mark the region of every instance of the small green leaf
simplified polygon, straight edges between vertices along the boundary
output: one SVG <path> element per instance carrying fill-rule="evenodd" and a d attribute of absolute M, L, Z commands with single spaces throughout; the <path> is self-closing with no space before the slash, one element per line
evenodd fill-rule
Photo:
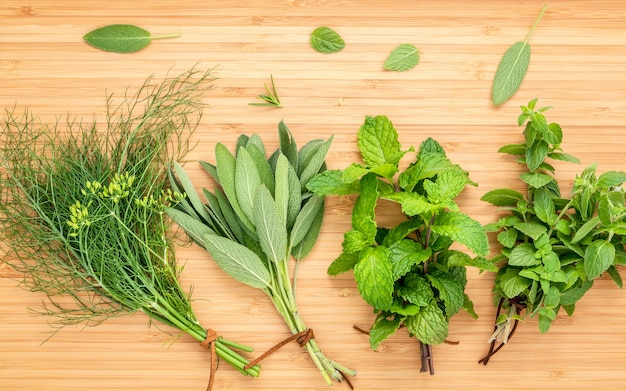
<path fill-rule="evenodd" d="M 385 116 L 377 116 L 375 117 L 367 116 L 363 124 L 360 128 L 357 134 L 357 143 L 364 162 L 371 167 L 375 167 L 383 165 L 387 163 L 397 166 L 404 153 L 400 148 L 400 144 L 398 140 L 398 134 L 391 121 Z"/>
<path fill-rule="evenodd" d="M 83 36 L 84 41 L 93 47 L 104 51 L 120 53 L 129 53 L 138 51 L 148 46 L 153 39 L 177 38 L 181 34 L 168 34 L 153 36 L 146 30 L 137 26 L 128 24 L 114 24 L 98 28 L 88 33 Z"/>
<path fill-rule="evenodd" d="M 296 142 L 290 130 L 286 124 L 282 119 L 278 125 L 278 130 L 280 145 L 280 151 L 286 156 L 293 167 L 298 167 L 299 163 L 299 155 Z"/>
<path fill-rule="evenodd" d="M 230 151 L 222 144 L 218 143 L 215 147 L 215 152 L 217 171 L 219 182 L 228 200 L 236 214 L 249 229 L 253 231 L 254 227 L 247 216 L 244 213 L 237 199 L 235 180 L 236 166 L 236 159 Z"/>
<path fill-rule="evenodd" d="M 392 244 L 389 248 L 390 259 L 393 267 L 393 277 L 395 281 L 410 271 L 413 266 L 427 260 L 430 256 L 432 252 L 430 248 L 424 249 L 420 244 L 413 240 L 408 239 L 404 239 Z"/>
<path fill-rule="evenodd" d="M 325 26 L 317 27 L 311 34 L 310 39 L 310 45 L 318 52 L 326 54 L 335 53 L 341 51 L 345 47 L 345 43 L 342 37 L 334 30 Z"/>
<path fill-rule="evenodd" d="M 512 266 L 532 266 L 541 264 L 541 260 L 534 257 L 536 250 L 532 244 L 528 243 L 523 243 L 513 248 L 510 254 L 508 264 Z"/>
<path fill-rule="evenodd" d="M 359 190 L 359 181 L 357 180 L 346 184 L 343 180 L 343 171 L 339 170 L 327 170 L 313 177 L 306 185 L 307 189 L 316 194 L 321 195 L 345 195 L 357 193 Z"/>
<path fill-rule="evenodd" d="M 599 177 L 596 185 L 600 188 L 608 188 L 621 185 L 622 183 L 626 182 L 626 173 L 619 171 L 611 171 L 601 174 Z"/>
<path fill-rule="evenodd" d="M 240 148 L 237 155 L 235 170 L 235 188 L 237 200 L 245 217 L 250 221 L 254 223 L 255 198 L 259 188 L 262 184 L 261 178 L 256 165 L 252 157 L 245 148 Z"/>
<path fill-rule="evenodd" d="M 445 308 L 445 314 L 448 320 L 463 307 L 464 297 L 464 287 L 458 282 L 453 279 L 446 273 L 439 271 L 434 271 L 436 272 L 426 274 L 426 278 L 439 293 L 439 297 L 443 300 Z"/>
<path fill-rule="evenodd" d="M 321 171 L 320 170 L 324 164 L 327 153 L 331 145 L 333 140 L 333 135 L 328 140 L 321 145 L 310 159 L 306 165 L 303 169 L 299 177 L 302 185 L 302 191 L 304 192 L 306 184 L 317 174 Z"/>
<path fill-rule="evenodd" d="M 342 243 L 342 247 L 345 253 L 354 254 L 359 252 L 370 246 L 375 243 L 375 236 L 367 236 L 362 231 L 352 230 L 344 233 L 344 240 Z"/>
<path fill-rule="evenodd" d="M 439 174 L 434 182 L 429 180 L 424 181 L 423 186 L 427 193 L 428 200 L 433 203 L 438 204 L 454 199 L 461 193 L 467 184 L 468 179 L 464 172 L 459 172 L 459 170 L 448 170 Z"/>
<path fill-rule="evenodd" d="M 353 269 L 354 267 L 360 260 L 357 254 L 350 254 L 342 253 L 334 260 L 328 268 L 327 273 L 331 275 L 335 276 L 341 273 L 346 272 Z"/>
<path fill-rule="evenodd" d="M 500 232 L 497 236 L 497 241 L 505 247 L 512 248 L 515 244 L 517 240 L 518 234 L 518 232 L 514 229 L 510 229 Z"/>
<path fill-rule="evenodd" d="M 419 49 L 411 44 L 401 44 L 392 51 L 384 62 L 384 69 L 388 71 L 407 71 L 414 68 L 419 62 Z"/>
<path fill-rule="evenodd" d="M 497 152 L 509 154 L 517 156 L 523 156 L 526 154 L 527 146 L 524 142 L 519 144 L 512 144 L 506 145 L 502 147 Z"/>
<path fill-rule="evenodd" d="M 458 266 L 459 267 L 464 267 L 469 266 L 479 268 L 477 269 L 493 272 L 497 272 L 498 268 L 491 259 L 489 260 L 483 257 L 472 257 L 466 253 L 455 250 L 446 251 L 447 259 L 447 265 L 450 267 Z"/>
<path fill-rule="evenodd" d="M 205 235 L 205 246 L 214 260 L 220 267 L 225 272 L 234 279 L 256 288 L 264 289 L 271 286 L 271 277 L 267 268 L 261 259 L 250 249 L 234 241 L 215 235 Z"/>
<path fill-rule="evenodd" d="M 493 81 L 492 90 L 492 97 L 493 103 L 497 106 L 505 102 L 512 97 L 519 88 L 527 71 L 530 60 L 530 49 L 529 40 L 542 17 L 545 11 L 546 7 L 545 4 L 525 40 L 517 42 L 508 49 L 503 56 L 499 64 Z"/>
<path fill-rule="evenodd" d="M 586 276 L 590 280 L 600 276 L 604 272 L 611 266 L 615 258 L 616 251 L 614 245 L 609 241 L 599 239 L 590 244 L 585 251 L 584 258 L 584 268 Z"/>
<path fill-rule="evenodd" d="M 600 220 L 598 216 L 597 216 L 590 219 L 579 228 L 574 236 L 571 241 L 571 245 L 577 243 L 583 239 L 589 234 L 600 224 Z"/>
<path fill-rule="evenodd" d="M 552 285 L 548 291 L 544 293 L 543 304 L 547 307 L 551 308 L 555 308 L 559 305 L 560 301 L 561 298 L 559 289 L 556 286 Z"/>
<path fill-rule="evenodd" d="M 324 214 L 324 205 L 322 202 L 322 206 L 318 210 L 317 214 L 310 227 L 308 231 L 298 245 L 294 246 L 291 251 L 292 256 L 297 260 L 300 260 L 306 257 L 313 248 L 319 236 L 323 220 Z"/>
<path fill-rule="evenodd" d="M 529 171 L 534 172 L 541 166 L 545 159 L 548 155 L 549 149 L 549 144 L 542 140 L 536 140 L 526 151 L 526 163 Z"/>
<path fill-rule="evenodd" d="M 525 172 L 520 175 L 520 178 L 526 183 L 531 186 L 535 188 L 540 188 L 544 186 L 553 181 L 553 177 L 549 175 L 544 173 L 536 172 L 531 173 L 529 172 Z"/>
<path fill-rule="evenodd" d="M 198 219 L 191 216 L 186 213 L 173 208 L 167 208 L 166 212 L 189 236 L 194 242 L 202 247 L 205 247 L 204 238 L 206 234 L 215 234 L 215 232 L 209 227 L 198 220 Z"/>
<path fill-rule="evenodd" d="M 580 160 L 574 156 L 569 154 L 556 152 L 551 152 L 553 153 L 548 154 L 548 157 L 552 159 L 562 161 L 580 164 Z"/>
<path fill-rule="evenodd" d="M 546 223 L 550 223 L 553 218 L 555 214 L 555 206 L 553 201 L 548 191 L 544 188 L 540 188 L 535 191 L 533 201 L 533 208 L 538 218 L 542 221 Z"/>
<path fill-rule="evenodd" d="M 466 246 L 477 255 L 486 255 L 489 251 L 489 246 L 487 236 L 484 230 L 479 222 L 460 212 L 442 212 L 436 216 L 435 221 L 431 228 L 434 233 L 447 236 L 460 243 Z"/>
<path fill-rule="evenodd" d="M 436 205 L 431 204 L 424 196 L 413 192 L 399 192 L 386 195 L 382 198 L 400 203 L 403 213 L 409 216 L 416 216 L 431 212 L 436 210 Z"/>
<path fill-rule="evenodd" d="M 360 260 L 354 267 L 354 275 L 357 282 L 357 287 L 364 300 L 378 310 L 383 310 L 391 308 L 394 282 L 392 271 L 392 266 L 387 248 L 383 246 L 366 248 L 361 255 Z"/>
<path fill-rule="evenodd" d="M 290 242 L 291 246 L 297 246 L 305 237 L 308 233 L 319 212 L 324 207 L 324 197 L 313 195 L 304 206 L 298 215 L 290 233 Z"/>
<path fill-rule="evenodd" d="M 519 231 L 535 240 L 539 239 L 539 237 L 547 232 L 547 228 L 543 225 L 538 223 L 532 222 L 516 222 L 513 227 Z"/>
<path fill-rule="evenodd" d="M 424 278 L 417 274 L 409 274 L 403 278 L 403 285 L 398 286 L 398 292 L 403 299 L 413 304 L 423 307 L 428 305 L 434 297 L 434 293 L 429 282 Z"/>
<path fill-rule="evenodd" d="M 532 284 L 532 280 L 519 275 L 519 270 L 511 268 L 507 270 L 504 274 L 499 277 L 499 283 L 505 296 L 510 299 L 514 298 L 522 293 L 526 289 Z"/>
<path fill-rule="evenodd" d="M 589 288 L 585 289 L 581 287 L 574 287 L 562 293 L 561 292 L 560 303 L 562 305 L 574 305 L 577 301 L 581 299 L 591 286 Z"/>
<path fill-rule="evenodd" d="M 369 334 L 369 339 L 371 347 L 374 351 L 376 351 L 381 342 L 382 342 L 397 331 L 401 323 L 402 317 L 395 317 L 394 319 L 390 320 L 383 316 L 379 316 L 374 323 L 371 328 Z"/>
<path fill-rule="evenodd" d="M 481 197 L 481 200 L 492 204 L 496 206 L 516 206 L 518 202 L 525 200 L 524 195 L 517 191 L 510 189 L 503 188 L 490 191 Z"/>
<path fill-rule="evenodd" d="M 444 342 L 448 334 L 448 323 L 445 316 L 434 300 L 433 300 L 416 315 L 407 317 L 404 323 L 410 333 L 418 338 L 422 342 L 426 344 L 433 345 L 440 344 Z"/>
<path fill-rule="evenodd" d="M 375 175 L 373 173 L 369 173 L 361 178 L 361 191 L 354 205 L 352 215 L 352 228 L 363 233 L 368 237 L 375 237 L 376 233 L 375 210 L 378 198 L 377 186 L 378 182 Z"/>

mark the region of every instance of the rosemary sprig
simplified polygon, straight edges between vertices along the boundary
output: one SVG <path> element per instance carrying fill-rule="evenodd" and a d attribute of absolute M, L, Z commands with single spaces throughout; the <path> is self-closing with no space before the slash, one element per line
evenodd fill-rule
<path fill-rule="evenodd" d="M 264 101 L 264 103 L 256 102 L 248 103 L 252 106 L 257 106 L 274 107 L 281 108 L 283 107 L 278 95 L 273 77 L 271 74 L 271 90 L 265 83 L 264 85 L 268 95 L 262 94 L 258 95 L 257 99 Z"/>
<path fill-rule="evenodd" d="M 190 149 L 189 136 L 197 126 L 201 113 L 201 93 L 210 87 L 211 73 L 192 70 L 175 77 L 167 77 L 160 85 L 148 79 L 134 96 L 126 94 L 121 104 L 114 105 L 112 97 L 107 98 L 106 124 L 102 129 L 94 122 L 68 120 L 65 126 L 43 124 L 27 110 L 22 116 L 7 110 L 0 133 L 0 235 L 4 243 L 3 261 L 23 273 L 23 286 L 35 292 L 44 292 L 48 298 L 41 312 L 57 318 L 53 325 L 60 327 L 81 323 L 95 325 L 107 319 L 140 311 L 193 337 L 244 374 L 258 376 L 259 367 L 244 369 L 248 361 L 230 348 L 236 345 L 219 337 L 209 340 L 214 332 L 201 326 L 191 307 L 190 297 L 182 288 L 179 281 L 181 269 L 176 263 L 173 250 L 173 237 L 168 233 L 171 223 L 164 210 L 184 197 L 168 189 L 167 168 L 172 160 L 182 158 Z"/>

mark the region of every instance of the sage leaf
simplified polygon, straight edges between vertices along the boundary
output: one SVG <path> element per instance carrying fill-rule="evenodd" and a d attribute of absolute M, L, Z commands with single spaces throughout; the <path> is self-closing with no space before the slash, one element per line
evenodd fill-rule
<path fill-rule="evenodd" d="M 289 201 L 289 183 L 288 179 L 289 173 L 289 167 L 288 169 L 289 162 L 286 156 L 279 152 L 274 173 L 275 181 L 275 202 L 278 214 L 281 221 L 286 226 Z"/>
<path fill-rule="evenodd" d="M 401 44 L 394 49 L 389 55 L 385 61 L 383 66 L 386 71 L 397 71 L 399 72 L 411 70 L 419 63 L 419 49 L 411 44 Z"/>
<path fill-rule="evenodd" d="M 220 184 L 223 190 L 225 195 L 234 211 L 241 220 L 249 229 L 254 230 L 254 227 L 247 216 L 243 212 L 237 198 L 235 182 L 236 163 L 236 159 L 233 154 L 229 151 L 225 145 L 218 143 L 215 148 L 216 169 Z"/>
<path fill-rule="evenodd" d="M 360 260 L 354 267 L 354 272 L 357 283 L 357 287 L 363 299 L 375 308 L 379 310 L 383 310 L 387 309 L 391 306 L 393 297 L 394 283 L 392 272 L 392 267 L 387 248 L 383 246 L 366 248 L 361 255 Z"/>
<path fill-rule="evenodd" d="M 112 24 L 91 31 L 83 36 L 84 41 L 93 47 L 104 51 L 120 53 L 127 53 L 136 52 L 145 48 L 155 39 L 175 38 L 181 36 L 178 34 L 151 35 L 148 31 L 135 25 L 125 24 Z"/>
<path fill-rule="evenodd" d="M 173 167 L 180 184 L 182 187 L 183 193 L 189 201 L 193 207 L 196 213 L 206 221 L 210 221 L 211 219 L 202 201 L 195 190 L 195 189 L 188 176 L 181 165 L 177 162 L 173 162 Z"/>
<path fill-rule="evenodd" d="M 493 80 L 492 89 L 492 100 L 494 105 L 498 106 L 510 99 L 518 90 L 523 80 L 529 65 L 531 51 L 529 41 L 534 31 L 542 17 L 545 11 L 547 6 L 544 5 L 539 15 L 524 41 L 519 41 L 512 45 L 504 54 L 499 64 Z"/>
<path fill-rule="evenodd" d="M 216 234 L 210 227 L 199 221 L 196 217 L 193 217 L 186 213 L 173 208 L 167 208 L 166 212 L 174 222 L 180 226 L 189 236 L 194 242 L 202 247 L 205 247 L 205 236 L 209 234 Z"/>
<path fill-rule="evenodd" d="M 243 213 L 248 220 L 255 223 L 254 217 L 255 201 L 256 195 L 262 183 L 256 164 L 252 157 L 245 148 L 240 148 L 237 154 L 234 179 L 234 185 L 236 192 L 236 197 Z"/>
<path fill-rule="evenodd" d="M 324 214 L 324 203 L 322 200 L 322 203 L 318 209 L 317 213 L 314 219 L 311 224 L 309 229 L 300 243 L 294 246 L 291 251 L 292 256 L 297 260 L 301 260 L 307 256 L 314 246 L 319 236 L 323 220 Z"/>
<path fill-rule="evenodd" d="M 310 45 L 318 52 L 326 54 L 335 53 L 341 51 L 345 47 L 345 43 L 342 37 L 334 30 L 325 26 L 317 27 L 311 34 L 310 39 Z"/>
<path fill-rule="evenodd" d="M 310 229 L 317 216 L 320 209 L 323 208 L 324 202 L 324 197 L 314 195 L 307 202 L 299 213 L 293 226 L 291 232 L 290 242 L 291 246 L 296 246 L 303 240 Z"/>
<path fill-rule="evenodd" d="M 267 255 L 268 259 L 276 263 L 280 262 L 286 259 L 287 255 L 287 244 L 288 240 L 286 228 L 277 211 L 275 203 L 268 189 L 263 186 L 259 186 L 254 203 L 254 220 L 256 223 L 256 230 L 259 240 L 263 252 Z"/>
<path fill-rule="evenodd" d="M 223 271 L 233 278 L 250 286 L 261 289 L 265 289 L 271 285 L 271 278 L 268 269 L 256 253 L 244 246 L 232 240 L 215 235 L 205 235 L 205 246 L 215 261 Z"/>

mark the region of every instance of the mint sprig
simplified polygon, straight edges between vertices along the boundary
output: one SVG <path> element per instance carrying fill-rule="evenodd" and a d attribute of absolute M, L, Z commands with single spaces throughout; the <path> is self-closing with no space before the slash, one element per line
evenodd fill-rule
<path fill-rule="evenodd" d="M 330 170 L 320 173 L 307 184 L 308 189 L 318 195 L 341 195 L 358 193 L 352 212 L 352 230 L 344 234 L 343 251 L 328 268 L 328 273 L 334 275 L 354 269 L 354 275 L 360 295 L 375 309 L 376 317 L 369 331 L 371 348 L 375 350 L 387 338 L 403 327 L 420 341 L 422 370 L 434 374 L 431 345 L 443 343 L 447 339 L 450 318 L 463 308 L 475 317 L 469 297 L 464 293 L 466 282 L 466 266 L 475 266 L 483 270 L 497 271 L 496 266 L 483 258 L 488 252 L 487 235 L 480 224 L 461 212 L 454 200 L 468 184 L 474 185 L 467 172 L 449 160 L 440 144 L 430 138 L 422 143 L 414 161 L 400 173 L 399 164 L 404 155 L 414 149 L 402 150 L 396 130 L 387 116 L 367 117 L 356 136 L 363 163 L 355 163 L 343 170 Z M 377 225 L 375 213 L 377 205 L 386 202 L 398 203 L 405 216 L 395 227 L 384 227 Z M 478 256 L 473 257 L 462 251 L 450 249 L 454 242 L 464 245 Z"/>
<path fill-rule="evenodd" d="M 569 197 L 562 196 L 551 160 L 579 163 L 578 159 L 561 151 L 563 132 L 557 123 L 548 123 L 543 113 L 550 107 L 536 109 L 537 98 L 524 107 L 517 121 L 523 127 L 524 143 L 504 145 L 500 151 L 517 157 L 517 161 L 527 168 L 519 177 L 527 186 L 526 194 L 507 188 L 491 190 L 483 196 L 482 200 L 508 210 L 509 214 L 486 226 L 487 231 L 497 232 L 497 240 L 502 246 L 500 253 L 490 260 L 494 262 L 504 262 L 497 274 L 493 291 L 498 308 L 494 332 L 489 340 L 491 344 L 488 354 L 479 361 L 486 365 L 491 357 L 507 343 L 516 330 L 519 320 L 536 317 L 541 333 L 547 332 L 561 308 L 570 316 L 574 313 L 575 305 L 592 286 L 595 279 L 606 272 L 621 288 L 622 280 L 615 266 L 626 263 L 624 244 L 626 237 L 626 193 L 621 186 L 626 180 L 626 172 L 610 171 L 598 176 L 595 164 L 588 166 L 575 178 L 573 188 Z"/>

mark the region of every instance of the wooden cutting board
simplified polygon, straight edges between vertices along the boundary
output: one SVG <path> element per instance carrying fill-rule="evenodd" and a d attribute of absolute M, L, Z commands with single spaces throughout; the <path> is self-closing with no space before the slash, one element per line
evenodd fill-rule
<path fill-rule="evenodd" d="M 583 166 L 597 161 L 600 171 L 625 170 L 626 78 L 626 3 L 619 1 L 551 1 L 531 41 L 532 59 L 526 79 L 513 99 L 497 109 L 490 102 L 491 81 L 502 54 L 514 42 L 524 39 L 544 3 L 536 1 L 359 1 L 355 0 L 135 1 L 4 0 L 0 6 L 0 109 L 30 108 L 46 122 L 72 115 L 102 118 L 106 95 L 139 86 L 146 77 L 182 72 L 193 66 L 215 69 L 214 89 L 206 94 L 206 108 L 187 167 L 198 187 L 206 181 L 195 160 L 213 161 L 213 147 L 218 140 L 232 147 L 240 134 L 257 132 L 272 150 L 277 146 L 277 123 L 283 118 L 300 142 L 336 135 L 327 161 L 330 168 L 343 168 L 357 159 L 356 133 L 366 115 L 387 115 L 398 129 L 402 146 L 417 145 L 429 135 L 442 143 L 453 161 L 466 168 L 480 187 L 466 190 L 460 200 L 461 210 L 486 224 L 497 217 L 495 209 L 478 200 L 486 191 L 503 186 L 518 187 L 519 166 L 497 152 L 500 145 L 521 141 L 521 129 L 516 125 L 519 106 L 537 97 L 542 105 L 554 106 L 547 116 L 564 127 L 564 150 L 581 158 L 582 165 L 556 164 L 566 193 Z M 357 390 L 528 390 L 620 390 L 626 388 L 626 294 L 607 279 L 597 281 L 592 291 L 580 302 L 573 318 L 561 314 L 547 335 L 540 335 L 535 319 L 524 323 L 511 343 L 485 367 L 476 362 L 486 351 L 495 311 L 490 293 L 494 275 L 470 270 L 467 290 L 481 319 L 475 321 L 463 312 L 452 319 L 450 337 L 461 344 L 434 347 L 436 375 L 419 374 L 418 343 L 402 332 L 384 342 L 378 352 L 371 351 L 366 336 L 353 331 L 352 325 L 368 328 L 374 318 L 370 307 L 359 297 L 351 272 L 330 278 L 325 270 L 341 249 L 342 234 L 349 229 L 352 198 L 330 197 L 320 240 L 300 270 L 298 301 L 304 318 L 327 355 L 359 372 L 353 382 Z M 0 390 L 204 390 L 209 376 L 209 355 L 186 335 L 175 341 L 169 329 L 150 326 L 143 314 L 113 319 L 95 327 L 67 327 L 51 337 L 47 318 L 33 313 L 45 298 L 19 288 L 16 274 L 0 263 Z M 189 246 L 176 252 L 184 267 L 183 286 L 193 288 L 194 306 L 201 321 L 229 339 L 248 344 L 260 353 L 287 336 L 287 330 L 266 296 L 225 276 L 202 250 Z M 260 379 L 245 378 L 224 363 L 218 369 L 215 390 L 328 390 L 305 351 L 291 343 L 265 361 Z M 133 55 L 99 52 L 82 42 L 83 33 L 110 23 L 135 23 L 154 33 L 181 32 L 181 38 L 160 41 Z M 416 69 L 401 73 L 383 72 L 382 64 L 389 51 L 402 42 L 419 46 L 422 60 Z M 342 52 L 328 56 L 313 52 L 308 43 L 310 31 L 323 24 L 336 29 L 348 43 Z M 285 107 L 281 109 L 250 107 L 272 74 Z M 383 209 L 378 211 L 380 220 L 392 224 L 397 216 Z"/>

